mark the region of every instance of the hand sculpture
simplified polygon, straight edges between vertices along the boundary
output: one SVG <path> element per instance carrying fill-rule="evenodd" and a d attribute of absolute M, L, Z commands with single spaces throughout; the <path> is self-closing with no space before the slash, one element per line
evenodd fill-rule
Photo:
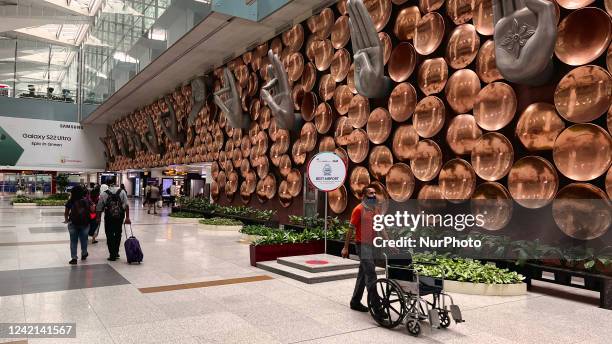
<path fill-rule="evenodd" d="M 128 138 L 128 139 L 132 144 L 135 151 L 136 152 L 142 151 L 143 147 L 142 148 L 142 143 L 139 136 L 134 130 L 130 129 L 126 129 L 124 132 L 124 136 Z"/>
<path fill-rule="evenodd" d="M 495 26 L 494 35 L 496 63 L 498 69 L 505 79 L 519 84 L 536 85 L 543 84 L 549 79 L 553 72 L 552 57 L 554 50 L 557 32 L 555 8 L 553 2 L 545 0 L 507 0 L 493 0 L 493 5 Z"/>
<path fill-rule="evenodd" d="M 161 153 L 154 126 L 153 119 L 149 116 L 147 116 L 147 120 L 148 130 L 143 134 L 142 141 L 146 146 L 151 154 L 159 154 Z"/>
<path fill-rule="evenodd" d="M 270 109 L 279 128 L 293 131 L 299 129 L 301 122 L 301 115 L 294 112 L 294 107 L 291 95 L 291 90 L 288 79 L 288 75 L 283 66 L 278 56 L 269 49 L 268 56 L 271 63 L 268 67 L 268 75 L 271 76 L 271 80 L 261 88 L 261 94 L 264 101 Z"/>
<path fill-rule="evenodd" d="M 110 144 L 109 142 L 109 138 L 105 137 L 99 137 L 99 139 L 102 143 L 104 147 L 105 153 L 104 153 L 106 157 L 107 162 L 113 162 L 115 157 L 115 155 L 113 151 L 109 148 Z"/>
<path fill-rule="evenodd" d="M 188 125 L 191 126 L 195 125 L 196 120 L 199 113 L 204 106 L 206 102 L 206 98 L 208 97 L 207 78 L 205 77 L 197 77 L 191 81 L 191 92 L 193 100 L 193 103 L 191 111 L 188 117 Z"/>
<path fill-rule="evenodd" d="M 118 148 L 120 156 L 129 157 L 128 147 L 126 140 L 122 136 L 122 132 L 119 130 L 115 131 L 117 132 L 111 130 L 111 142 L 115 142 L 114 143 L 119 149 Z"/>
<path fill-rule="evenodd" d="M 237 90 L 234 77 L 227 67 L 224 70 L 224 77 L 225 87 L 214 93 L 214 100 L 216 104 L 226 116 L 226 118 L 231 127 L 236 128 L 242 128 L 244 129 L 249 128 L 250 122 L 250 117 L 244 114 L 242 110 L 241 100 Z M 221 99 L 221 95 L 227 94 L 226 93 L 230 94 L 226 102 Z"/>
<path fill-rule="evenodd" d="M 166 135 L 171 141 L 183 143 L 183 137 L 179 131 L 178 124 L 178 120 L 173 106 L 171 102 L 168 97 L 164 97 L 164 100 L 168 108 L 168 112 L 162 112 L 160 115 L 160 122 L 162 129 Z"/>
<path fill-rule="evenodd" d="M 349 0 L 347 4 L 349 15 L 349 24 L 355 64 L 354 74 L 355 86 L 359 94 L 369 98 L 380 98 L 385 97 L 390 93 L 392 85 L 391 80 L 384 75 L 384 65 L 383 48 L 371 18 L 362 0 Z"/>

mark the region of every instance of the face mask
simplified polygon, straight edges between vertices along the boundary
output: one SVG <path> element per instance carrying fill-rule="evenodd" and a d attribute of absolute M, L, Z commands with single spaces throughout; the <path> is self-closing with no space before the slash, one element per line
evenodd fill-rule
<path fill-rule="evenodd" d="M 376 206 L 377 200 L 375 196 L 373 197 L 368 197 L 364 200 L 364 204 L 370 207 Z"/>

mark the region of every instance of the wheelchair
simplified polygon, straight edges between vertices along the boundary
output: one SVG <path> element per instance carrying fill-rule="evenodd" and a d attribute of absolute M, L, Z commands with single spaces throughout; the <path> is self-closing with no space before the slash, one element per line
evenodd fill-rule
<path fill-rule="evenodd" d="M 435 263 L 423 262 L 413 262 L 411 254 L 407 253 L 402 253 L 394 255 L 383 254 L 385 259 L 385 278 L 380 278 L 375 282 L 376 294 L 368 298 L 368 306 L 370 314 L 379 325 L 386 328 L 394 328 L 404 322 L 407 330 L 412 336 L 418 336 L 421 331 L 421 322 L 427 322 L 431 328 L 447 328 L 451 323 L 450 315 L 456 323 L 464 322 L 460 309 L 454 302 L 451 296 L 445 293 L 443 288 L 444 278 L 434 278 L 426 276 L 420 276 L 414 265 L 436 265 Z M 424 297 L 431 294 L 431 301 Z"/>

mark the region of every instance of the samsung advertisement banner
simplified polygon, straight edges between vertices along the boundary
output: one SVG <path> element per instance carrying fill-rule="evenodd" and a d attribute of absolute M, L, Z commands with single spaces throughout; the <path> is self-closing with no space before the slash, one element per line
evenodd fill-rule
<path fill-rule="evenodd" d="M 6 117 L 0 116 L 0 169 L 42 170 L 57 171 L 88 171 L 101 170 L 105 169 L 104 149 L 99 139 L 105 132 L 105 125 L 88 125 L 84 127 L 78 123 L 33 119 Z"/>

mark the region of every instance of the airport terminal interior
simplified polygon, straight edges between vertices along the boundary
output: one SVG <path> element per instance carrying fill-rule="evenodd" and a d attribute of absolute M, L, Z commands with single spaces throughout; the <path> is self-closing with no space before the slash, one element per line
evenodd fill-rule
<path fill-rule="evenodd" d="M 612 0 L 0 0 L 0 343 L 18 344 L 313 343 L 611 343 L 612 329 Z"/>

